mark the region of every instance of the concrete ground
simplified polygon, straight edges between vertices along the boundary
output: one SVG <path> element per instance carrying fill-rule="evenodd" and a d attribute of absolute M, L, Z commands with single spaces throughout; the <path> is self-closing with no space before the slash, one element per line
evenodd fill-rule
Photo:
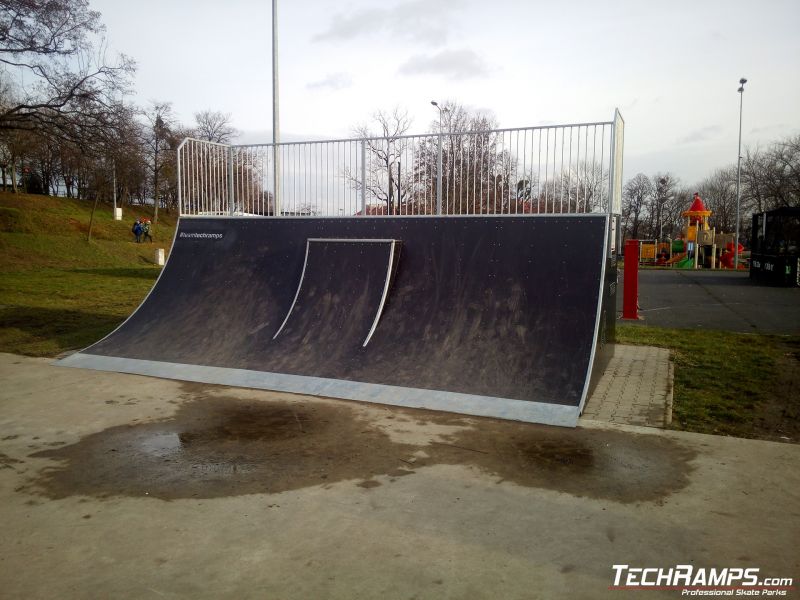
<path fill-rule="evenodd" d="M 800 446 L 586 422 L 574 430 L 114 374 L 55 367 L 42 360 L 0 354 L 0 523 L 0 594 L 1 598 L 619 598 L 638 592 L 614 590 L 612 565 L 760 568 L 760 577 L 800 577 Z M 648 590 L 647 598 L 677 598 L 679 590 Z"/>
<path fill-rule="evenodd" d="M 641 321 L 625 321 L 629 323 L 660 327 L 713 329 L 747 333 L 788 334 L 800 334 L 800 288 L 773 287 L 757 284 L 749 279 L 748 273 L 720 270 L 644 269 L 639 271 L 639 298 Z M 620 292 L 617 296 L 618 310 L 621 315 L 624 283 L 623 270 L 620 269 Z"/>

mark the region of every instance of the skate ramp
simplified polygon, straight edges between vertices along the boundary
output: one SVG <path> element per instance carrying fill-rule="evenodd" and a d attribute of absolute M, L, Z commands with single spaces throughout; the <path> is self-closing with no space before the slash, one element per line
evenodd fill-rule
<path fill-rule="evenodd" d="M 64 365 L 399 405 L 570 426 L 575 425 L 593 379 L 603 367 L 613 336 L 616 277 L 614 257 L 607 254 L 609 219 L 606 215 L 491 216 L 457 217 L 281 218 L 185 218 L 180 221 L 170 258 L 154 288 L 136 312 L 105 339 L 59 362 Z"/>

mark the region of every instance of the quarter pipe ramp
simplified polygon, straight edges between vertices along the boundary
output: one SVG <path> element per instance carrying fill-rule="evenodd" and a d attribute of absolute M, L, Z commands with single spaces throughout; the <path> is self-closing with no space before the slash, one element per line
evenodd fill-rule
<path fill-rule="evenodd" d="M 592 375 L 602 371 L 615 324 L 616 258 L 609 255 L 610 217 L 604 214 L 568 215 L 324 218 L 197 217 L 181 219 L 167 266 L 145 301 L 120 327 L 96 344 L 59 362 L 63 365 L 299 393 L 570 426 L 575 426 L 591 385 Z"/>

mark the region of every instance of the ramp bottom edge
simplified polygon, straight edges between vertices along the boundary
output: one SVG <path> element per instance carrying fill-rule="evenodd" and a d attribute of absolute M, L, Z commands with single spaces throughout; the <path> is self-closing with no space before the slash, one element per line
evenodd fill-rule
<path fill-rule="evenodd" d="M 143 375 L 169 379 L 302 394 L 456 413 L 559 426 L 576 427 L 579 415 L 579 407 L 523 400 L 361 382 L 229 368 L 75 353 L 52 364 L 59 366 Z"/>

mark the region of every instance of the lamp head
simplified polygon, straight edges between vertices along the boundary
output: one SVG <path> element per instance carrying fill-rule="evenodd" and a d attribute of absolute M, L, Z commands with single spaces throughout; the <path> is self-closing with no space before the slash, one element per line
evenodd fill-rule
<path fill-rule="evenodd" d="M 431 101 L 431 105 L 438 107 L 439 106 L 437 102 L 435 101 Z"/>
<path fill-rule="evenodd" d="M 739 82 L 742 86 L 747 83 L 747 79 L 745 78 L 741 78 L 739 81 Z"/>

